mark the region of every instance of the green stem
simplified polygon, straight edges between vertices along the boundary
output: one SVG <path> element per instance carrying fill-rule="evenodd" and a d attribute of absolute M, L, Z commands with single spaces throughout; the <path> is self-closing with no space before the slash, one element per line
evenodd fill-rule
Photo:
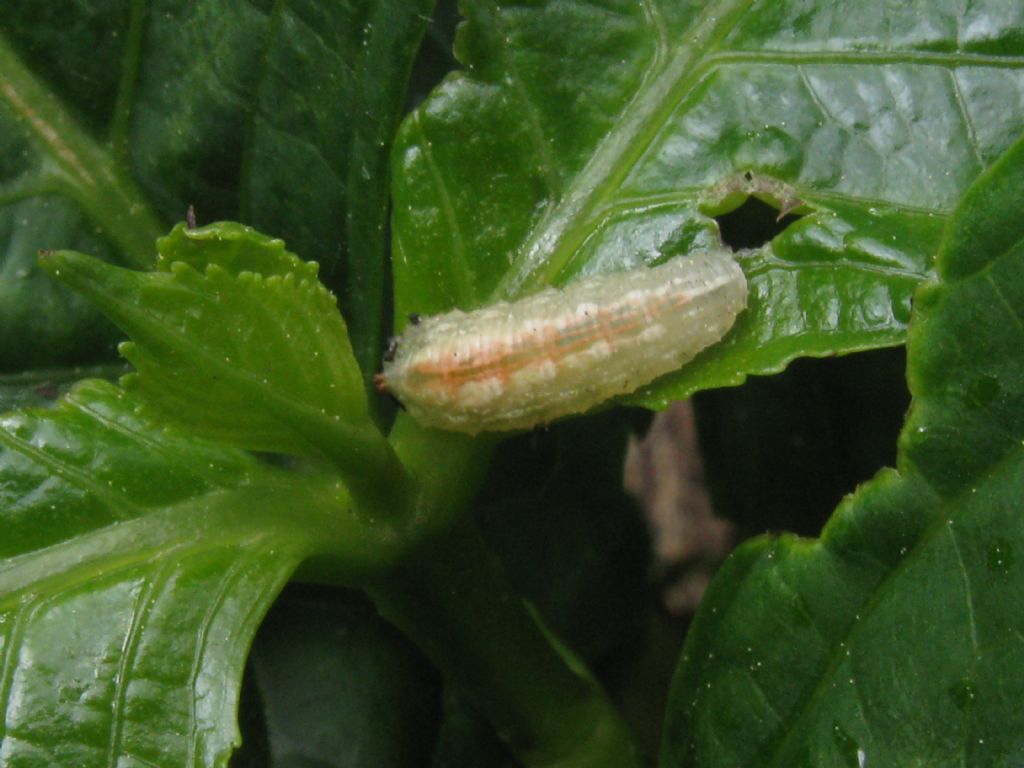
<path fill-rule="evenodd" d="M 446 531 L 425 542 L 393 572 L 368 590 L 382 615 L 413 639 L 441 670 L 473 699 L 524 765 L 551 768 L 627 768 L 640 764 L 625 725 L 589 672 L 545 629 L 536 613 L 511 589 L 500 563 L 485 544 L 468 516 Z"/>
<path fill-rule="evenodd" d="M 415 542 L 400 564 L 367 588 L 379 611 L 418 644 L 446 676 L 469 694 L 524 765 L 548 768 L 628 768 L 641 764 L 626 727 L 589 671 L 546 630 L 536 613 L 512 588 L 497 557 L 486 546 L 468 513 L 471 501 L 484 477 L 493 442 L 420 429 L 409 419 L 401 418 L 391 436 L 397 453 L 423 489 L 408 534 Z"/>
<path fill-rule="evenodd" d="M 352 498 L 353 513 L 372 523 L 402 526 L 408 522 L 402 519 L 401 514 L 410 510 L 414 486 L 404 466 L 395 453 L 390 443 L 373 427 L 339 427 L 324 429 L 314 422 L 305 434 L 314 436 L 313 447 L 320 452 L 341 476 Z M 316 438 L 323 438 L 319 443 Z"/>
<path fill-rule="evenodd" d="M 35 140 L 48 160 L 57 183 L 78 202 L 103 233 L 119 248 L 126 262 L 138 267 L 149 267 L 155 258 L 155 241 L 164 228 L 130 178 L 116 165 L 110 152 L 92 139 L 77 123 L 53 93 L 30 72 L 4 38 L 0 35 L 0 104 L 5 104 L 27 135 Z"/>

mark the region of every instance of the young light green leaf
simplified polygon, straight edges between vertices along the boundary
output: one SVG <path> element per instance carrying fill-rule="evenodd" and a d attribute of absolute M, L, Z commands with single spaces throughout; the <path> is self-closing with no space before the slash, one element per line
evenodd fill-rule
<path fill-rule="evenodd" d="M 776 371 L 798 355 L 825 355 L 899 343 L 904 339 L 912 291 L 928 275 L 942 226 L 963 190 L 1024 130 L 1024 58 L 1015 3 L 1003 0 L 965 12 L 961 3 L 939 0 L 903 12 L 880 0 L 859 3 L 853 13 L 830 3 L 756 3 L 746 0 L 683 3 L 569 2 L 529 5 L 473 1 L 462 6 L 467 17 L 455 47 L 466 70 L 451 77 L 405 122 L 396 147 L 395 226 L 396 324 L 410 311 L 431 314 L 456 306 L 466 309 L 591 274 L 652 262 L 718 240 L 713 216 L 731 210 L 750 194 L 806 214 L 759 252 L 743 260 L 750 284 L 750 305 L 727 340 L 633 400 L 654 407 L 702 388 L 739 382 L 746 374 Z"/>
<path fill-rule="evenodd" d="M 347 495 L 334 476 L 309 474 L 297 479 L 244 453 L 148 426 L 136 413 L 137 403 L 106 381 L 82 383 L 53 409 L 4 416 L 0 422 L 0 549 L 0 761 L 6 765 L 106 766 L 131 762 L 160 765 L 224 765 L 238 737 L 234 711 L 245 654 L 262 614 L 297 564 L 311 554 L 338 553 L 354 572 L 376 567 L 391 551 L 379 528 L 362 527 L 347 511 Z"/>
<path fill-rule="evenodd" d="M 51 273 L 90 298 L 133 339 L 121 351 L 138 371 L 123 381 L 126 388 L 139 394 L 161 418 L 185 426 L 198 435 L 250 449 L 327 456 L 352 479 L 387 466 L 390 454 L 385 441 L 369 419 L 361 375 L 353 357 L 345 326 L 330 293 L 316 280 L 317 267 L 285 251 L 284 244 L 237 224 L 221 223 L 191 231 L 180 226 L 158 242 L 160 254 L 157 272 L 143 273 L 116 268 L 77 253 L 61 252 L 44 256 L 44 264 Z"/>
<path fill-rule="evenodd" d="M 914 400 L 900 443 L 898 471 L 886 470 L 841 505 L 818 541 L 760 539 L 744 547 L 731 558 L 711 588 L 689 636 L 673 687 L 661 764 L 665 767 L 739 765 L 1001 765 L 1024 751 L 1024 717 L 1015 693 L 1024 685 L 1024 649 L 1019 630 L 1024 604 L 1024 515 L 1024 353 L 1024 224 L 1017 212 L 1024 197 L 1024 144 L 1022 140 L 978 180 L 950 223 L 938 263 L 941 281 L 917 292 L 908 350 L 908 376 Z M 988 226 L 978 237 L 963 237 L 981 220 Z"/>

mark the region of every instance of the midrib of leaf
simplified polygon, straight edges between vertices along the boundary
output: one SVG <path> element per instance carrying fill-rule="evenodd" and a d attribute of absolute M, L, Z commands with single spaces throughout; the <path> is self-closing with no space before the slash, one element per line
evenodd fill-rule
<path fill-rule="evenodd" d="M 52 183 L 77 202 L 109 238 L 118 246 L 125 262 L 140 267 L 150 266 L 155 256 L 155 241 L 164 228 L 131 179 L 120 170 L 109 150 L 102 148 L 81 128 L 55 96 L 26 68 L 4 37 L 0 34 L 0 97 L 53 165 Z"/>
<path fill-rule="evenodd" d="M 665 54 L 666 36 L 645 1 L 644 14 L 657 36 L 656 49 L 643 84 L 623 112 L 623 117 L 602 142 L 586 166 L 575 176 L 560 201 L 541 218 L 528 235 L 493 294 L 492 299 L 511 299 L 552 282 L 610 207 L 622 205 L 615 201 L 605 204 L 652 143 L 679 104 L 707 75 L 722 65 L 747 63 L 852 65 L 856 64 L 876 65 L 909 64 L 954 69 L 961 66 L 1019 69 L 1022 65 L 1020 58 L 966 53 L 936 53 L 924 51 L 748 52 L 718 51 L 714 50 L 752 4 L 752 0 L 734 0 L 709 4 L 691 32 L 679 35 L 692 41 L 670 57 Z M 874 204 L 923 213 L 947 215 L 952 211 L 913 207 L 886 201 L 855 199 L 865 205 Z M 850 202 L 850 196 L 815 190 L 815 198 Z M 971 132 L 971 143 L 977 157 L 978 148 Z"/>
<path fill-rule="evenodd" d="M 831 644 L 830 661 L 823 671 L 816 686 L 788 719 L 789 725 L 785 734 L 774 747 L 770 760 L 765 766 L 782 768 L 778 761 L 788 752 L 784 749 L 800 730 L 801 724 L 815 712 L 815 702 L 829 695 L 834 675 L 846 656 L 838 650 L 848 645 L 852 635 L 894 591 L 896 578 L 910 567 L 926 547 L 938 536 L 944 533 L 954 534 L 950 523 L 956 519 L 954 513 L 935 514 L 935 520 L 926 528 L 904 558 L 892 568 L 873 590 L 870 597 L 857 612 L 856 619 L 848 625 L 841 639 Z M 916 466 L 911 456 L 901 456 L 902 469 L 899 483 L 909 482 L 911 477 L 922 485 L 933 498 L 940 500 L 942 510 L 957 510 L 971 497 L 976 487 L 987 483 L 1002 473 L 1005 466 L 1019 460 L 1022 451 L 1018 448 L 1006 452 L 983 473 L 966 482 L 961 490 L 951 497 L 944 498 Z M 972 279 L 983 278 L 1001 296 L 998 285 L 991 277 L 991 272 L 999 261 L 998 257 L 989 262 L 983 270 L 968 277 Z M 967 605 L 972 618 L 972 642 L 977 645 L 973 620 L 973 607 Z M 969 605 L 971 601 L 968 580 L 964 572 L 965 592 Z M 954 538 L 953 544 L 959 558 L 960 549 Z M 824 546 L 822 540 L 810 546 Z"/>
<path fill-rule="evenodd" d="M 803 722 L 814 714 L 816 702 L 829 696 L 835 674 L 846 657 L 839 649 L 846 647 L 857 630 L 883 603 L 896 589 L 894 585 L 897 578 L 912 565 L 920 554 L 933 539 L 949 529 L 949 514 L 939 514 L 930 526 L 925 529 L 913 547 L 901 561 L 889 571 L 873 590 L 869 598 L 857 612 L 857 617 L 847 627 L 841 638 L 832 643 L 828 663 L 822 671 L 817 684 L 798 707 L 786 717 L 786 732 L 773 748 L 769 760 L 764 765 L 768 768 L 775 766 L 783 768 L 778 762 L 786 753 L 785 747 L 799 734 Z M 966 488 L 953 497 L 942 501 L 943 508 L 957 508 L 962 500 L 970 496 L 970 489 Z M 989 475 L 997 474 L 1001 466 L 1017 456 L 1016 452 L 1010 452 L 994 466 Z M 924 486 L 938 498 L 937 492 L 922 478 L 917 476 Z M 812 542 L 807 547 L 822 547 L 824 542 Z M 908 482 L 902 476 L 898 482 Z"/>
<path fill-rule="evenodd" d="M 262 541 L 272 541 L 275 548 L 285 550 L 290 540 L 294 551 L 313 548 L 297 528 L 304 523 L 297 519 L 294 528 L 275 521 L 267 514 L 256 516 L 251 507 L 243 510 L 240 505 L 230 503 L 236 495 L 233 491 L 214 491 L 204 496 L 148 513 L 143 517 L 115 523 L 46 548 L 7 559 L 0 569 L 0 609 L 11 609 L 24 597 L 56 593 L 72 589 L 97 577 L 152 562 L 157 559 L 228 546 L 235 546 L 243 549 L 256 548 Z"/>
<path fill-rule="evenodd" d="M 235 390 L 248 397 L 257 397 L 267 402 L 275 419 L 287 433 L 295 433 L 291 425 L 296 419 L 305 424 L 320 424 L 322 429 L 333 435 L 340 445 L 354 445 L 357 453 L 361 450 L 371 454 L 384 448 L 384 441 L 377 439 L 370 429 L 360 429 L 342 421 L 325 418 L 318 408 L 277 389 L 268 387 L 251 372 L 245 369 L 233 366 L 201 344 L 194 342 L 189 335 L 170 325 L 164 325 L 127 301 L 118 301 L 120 311 L 135 327 L 143 329 L 151 336 L 175 341 L 177 347 L 186 352 L 186 358 L 196 363 L 198 368 L 217 371 L 221 379 L 234 382 Z M 203 299 L 209 297 L 190 289 L 181 289 Z"/>
<path fill-rule="evenodd" d="M 559 203 L 540 219 L 513 258 L 511 264 L 493 293 L 492 299 L 511 299 L 549 282 L 565 265 L 589 232 L 588 220 L 604 200 L 610 196 L 644 152 L 677 105 L 679 93 L 690 90 L 704 73 L 696 64 L 721 41 L 741 15 L 748 10 L 754 0 L 722 0 L 708 5 L 687 36 L 691 44 L 682 47 L 659 67 L 662 57 L 657 49 L 643 83 L 622 113 L 623 117 L 600 144 L 589 161 L 571 183 Z M 658 36 L 659 49 L 665 37 Z M 645 13 L 650 23 L 654 23 L 652 17 Z"/>

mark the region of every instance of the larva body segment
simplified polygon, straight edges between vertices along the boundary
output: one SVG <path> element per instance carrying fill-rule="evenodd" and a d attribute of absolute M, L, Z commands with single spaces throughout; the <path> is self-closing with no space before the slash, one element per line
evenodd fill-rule
<path fill-rule="evenodd" d="M 659 266 L 585 278 L 560 290 L 549 288 L 513 303 L 503 302 L 467 313 L 458 310 L 424 319 L 407 327 L 395 344 L 393 359 L 385 361 L 378 387 L 395 395 L 415 419 L 426 425 L 467 433 L 524 429 L 589 409 L 614 396 L 628 393 L 677 368 L 723 336 L 746 305 L 746 277 L 728 250 L 703 252 L 675 258 Z"/>

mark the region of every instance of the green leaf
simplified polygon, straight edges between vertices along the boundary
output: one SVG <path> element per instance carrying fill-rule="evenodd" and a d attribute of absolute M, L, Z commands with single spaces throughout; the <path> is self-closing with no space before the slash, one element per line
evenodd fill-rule
<path fill-rule="evenodd" d="M 437 740 L 437 745 L 430 768 L 463 768 L 467 766 L 489 766 L 495 768 L 514 768 L 518 765 L 481 715 L 465 699 L 446 686 L 443 699 L 444 718 Z"/>
<path fill-rule="evenodd" d="M 319 766 L 326 768 L 421 768 L 429 762 L 440 712 L 436 674 L 410 643 L 380 618 L 366 599 L 357 593 L 289 588 L 268 615 L 253 644 L 252 668 L 264 707 L 273 766 Z"/>
<path fill-rule="evenodd" d="M 134 340 L 121 350 L 138 372 L 125 378 L 125 387 L 138 393 L 161 418 L 187 427 L 196 434 L 248 449 L 326 456 L 350 473 L 377 471 L 389 454 L 383 438 L 369 419 L 361 376 L 350 346 L 345 325 L 329 292 L 317 280 L 317 264 L 304 262 L 284 249 L 284 244 L 238 224 L 224 223 L 193 230 L 180 225 L 158 243 L 160 258 L 155 272 L 143 273 L 113 267 L 80 254 L 62 252 L 44 256 L 47 270 L 90 298 Z"/>
<path fill-rule="evenodd" d="M 1021 309 L 1024 305 L 1024 226 L 1017 211 L 1024 196 L 1024 140 L 981 176 L 951 220 L 938 261 L 941 282 L 918 291 L 908 350 L 908 376 L 914 401 L 900 443 L 898 470 L 886 470 L 840 506 L 818 541 L 761 538 L 737 551 L 717 578 L 690 633 L 674 683 L 661 765 L 1006 765 L 1024 750 L 1022 713 L 1016 703 L 1024 661 L 1019 622 L 1024 608 L 1024 517 L 1020 514 L 1024 485 L 1024 368 Z M 964 237 L 984 221 L 984 235 Z"/>
<path fill-rule="evenodd" d="M 126 3 L 116 0 L 69 5 L 55 15 L 33 0 L 9 0 L 0 23 L 0 301 L 0 369 L 87 362 L 110 354 L 114 329 L 69 292 L 42 278 L 34 264 L 37 249 L 71 248 L 137 267 L 151 262 L 155 238 L 193 203 L 201 219 L 239 218 L 283 236 L 305 257 L 322 262 L 330 285 L 343 297 L 359 359 L 368 376 L 380 360 L 388 155 L 412 59 L 429 16 L 431 0 L 337 3 L 302 0 L 229 4 L 211 0 L 183 3 Z"/>
<path fill-rule="evenodd" d="M 59 245 L 82 248 L 112 260 L 118 249 L 127 263 L 146 264 L 152 258 L 152 243 L 160 229 L 157 221 L 122 166 L 79 123 L 77 119 L 22 62 L 17 52 L 0 34 L 0 161 L 0 259 L 4 278 L 0 283 L 0 321 L 5 332 L 0 338 L 0 369 L 10 371 L 33 365 L 77 363 L 108 356 L 114 330 L 79 299 L 49 282 L 34 266 L 37 249 Z M 5 6 L 5 22 L 13 21 L 12 15 Z"/>
<path fill-rule="evenodd" d="M 4 764 L 102 766 L 130 761 L 162 765 L 223 765 L 237 736 L 233 715 L 245 653 L 264 611 L 297 564 L 309 555 L 351 546 L 349 564 L 372 563 L 388 546 L 346 515 L 347 496 L 334 477 L 308 474 L 296 479 L 243 453 L 149 426 L 135 414 L 136 403 L 109 383 L 94 381 L 82 384 L 52 410 L 6 415 L 0 422 L 0 522 L 4 531 L 0 554 L 0 759 Z"/>
<path fill-rule="evenodd" d="M 327 3 L 311 0 L 295 0 L 275 5 L 249 129 L 241 182 L 241 219 L 285 239 L 298 254 L 321 263 L 324 279 L 340 296 L 358 362 L 368 377 L 379 368 L 386 291 L 389 148 L 402 111 L 405 86 L 412 61 L 433 7 L 433 0 L 389 0 L 385 2 Z"/>
<path fill-rule="evenodd" d="M 410 311 L 429 313 L 514 297 L 591 273 L 625 269 L 716 242 L 714 215 L 731 210 L 750 194 L 805 214 L 763 249 L 740 257 L 750 283 L 749 307 L 725 341 L 631 400 L 656 407 L 705 387 L 739 383 L 746 374 L 776 372 L 797 355 L 819 356 L 902 343 L 914 288 L 930 273 L 941 228 L 961 193 L 1024 129 L 1024 51 L 1015 3 L 1005 0 L 964 13 L 962 3 L 940 0 L 902 10 L 876 0 L 849 9 L 835 4 L 719 0 L 709 3 L 500 4 L 469 1 L 455 49 L 466 70 L 450 77 L 405 123 L 396 146 L 395 229 L 396 325 Z"/>
<path fill-rule="evenodd" d="M 510 585 L 496 556 L 484 543 L 472 521 L 464 517 L 446 528 L 442 536 L 424 537 L 419 546 L 411 549 L 400 564 L 366 587 L 380 614 L 410 636 L 452 683 L 478 707 L 523 765 L 568 768 L 575 766 L 631 768 L 642 763 L 624 723 L 586 667 L 550 632 Z"/>
<path fill-rule="evenodd" d="M 76 382 L 89 378 L 100 378 L 113 381 L 128 371 L 127 367 L 120 363 L 95 366 L 31 370 L 16 374 L 0 375 L 0 413 L 16 410 L 48 406 L 54 404 L 58 397 L 67 393 Z"/>
<path fill-rule="evenodd" d="M 507 441 L 498 447 L 488 479 L 477 500 L 475 517 L 488 544 L 498 553 L 513 585 L 537 607 L 549 627 L 588 663 L 600 662 L 637 638 L 647 603 L 647 560 L 649 544 L 641 515 L 622 487 L 622 459 L 629 436 L 641 433 L 646 413 L 622 410 L 598 414 L 585 422 L 573 421 L 553 425 L 542 434 L 529 434 Z"/>

